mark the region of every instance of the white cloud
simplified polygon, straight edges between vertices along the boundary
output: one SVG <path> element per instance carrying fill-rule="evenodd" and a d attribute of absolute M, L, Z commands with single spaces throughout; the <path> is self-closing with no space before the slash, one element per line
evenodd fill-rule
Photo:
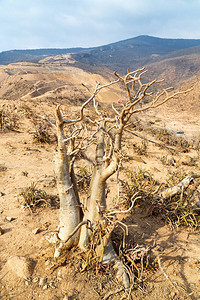
<path fill-rule="evenodd" d="M 55 47 L 70 47 L 79 46 L 86 47 L 105 44 L 143 34 L 154 35 L 162 37 L 167 37 L 200 38 L 200 22 L 199 18 L 200 4 L 199 0 L 113 0 L 9 0 L 0 0 L 0 35 L 1 37 L 0 50 L 13 49 Z"/>

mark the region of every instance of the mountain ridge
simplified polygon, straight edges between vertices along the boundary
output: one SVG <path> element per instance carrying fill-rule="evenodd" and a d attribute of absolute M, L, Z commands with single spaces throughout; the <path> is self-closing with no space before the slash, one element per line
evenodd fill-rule
<path fill-rule="evenodd" d="M 92 73 L 98 73 L 104 75 L 108 72 L 113 71 L 120 73 L 126 73 L 127 69 L 135 70 L 144 66 L 150 70 L 147 80 L 150 80 L 151 76 L 158 78 L 165 79 L 166 85 L 172 85 L 177 87 L 194 77 L 200 76 L 200 39 L 176 39 L 162 38 L 144 35 L 136 37 L 101 46 L 90 48 L 57 48 L 37 49 L 4 51 L 0 53 L 0 64 L 3 65 L 25 61 L 37 63 L 41 66 L 45 64 L 56 66 L 67 66 L 71 65 Z"/>
<path fill-rule="evenodd" d="M 29 61 L 38 62 L 43 58 L 51 56 L 66 54 L 71 54 L 74 59 L 80 63 L 107 67 L 111 69 L 119 69 L 118 63 L 120 57 L 122 61 L 121 63 L 125 65 L 125 68 L 130 67 L 130 64 L 146 64 L 153 58 L 154 60 L 158 59 L 158 56 L 166 55 L 175 51 L 179 51 L 198 46 L 200 46 L 200 39 L 172 39 L 155 37 L 147 35 L 143 35 L 135 37 L 96 47 L 82 48 L 83 47 L 69 48 L 49 48 L 17 50 L 11 50 L 0 52 L 0 64 L 3 65 L 26 60 Z M 154 54 L 154 58 L 150 56 Z"/>

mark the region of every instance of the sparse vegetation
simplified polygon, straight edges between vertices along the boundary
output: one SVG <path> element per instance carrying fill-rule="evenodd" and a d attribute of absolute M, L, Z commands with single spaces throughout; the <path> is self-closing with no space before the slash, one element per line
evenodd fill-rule
<path fill-rule="evenodd" d="M 35 132 L 33 134 L 33 140 L 37 143 L 46 143 L 50 144 L 56 142 L 56 136 L 49 127 L 49 125 L 43 123 L 37 122 L 35 125 Z"/>
<path fill-rule="evenodd" d="M 137 197 L 139 202 L 144 203 L 145 207 L 146 205 L 152 197 L 152 195 L 155 191 L 157 189 L 158 183 L 153 177 L 150 173 L 150 172 L 144 169 L 140 168 L 131 171 L 129 170 L 126 171 L 127 180 L 120 180 L 121 189 L 120 192 L 120 205 L 122 205 L 127 208 L 131 207 L 132 202 L 137 195 Z"/>
<path fill-rule="evenodd" d="M 23 208 L 28 208 L 31 212 L 35 212 L 35 210 L 39 207 L 57 207 L 59 206 L 58 197 L 56 196 L 51 196 L 47 194 L 44 190 L 38 189 L 36 183 L 33 183 L 29 186 L 24 188 L 18 195 L 18 200 L 20 204 L 21 204 Z"/>
<path fill-rule="evenodd" d="M 165 128 L 152 128 L 148 130 L 151 134 L 157 138 L 166 145 L 177 147 L 180 151 L 184 152 L 188 152 L 189 150 L 190 145 L 186 138 L 177 136 L 176 134 L 170 131 Z"/>
<path fill-rule="evenodd" d="M 139 155 L 143 155 L 147 156 L 148 154 L 147 150 L 148 146 L 148 145 L 147 141 L 143 140 L 140 144 L 134 143 L 133 144 L 133 148 L 135 152 Z"/>
<path fill-rule="evenodd" d="M 196 209 L 194 200 L 194 196 L 200 183 L 200 181 L 197 179 L 191 183 L 187 189 L 176 195 L 164 200 L 163 199 L 159 191 L 162 185 L 164 188 L 164 182 L 163 184 L 156 182 L 150 173 L 142 169 L 139 169 L 132 172 L 128 171 L 127 174 L 127 180 L 120 180 L 121 187 L 120 200 L 120 206 L 122 205 L 127 208 L 131 207 L 133 200 L 137 195 L 137 204 L 149 214 L 153 214 L 154 216 L 158 216 L 166 221 L 170 226 L 172 228 L 180 226 L 198 228 L 200 220 L 200 215 L 199 217 Z M 180 182 L 186 177 L 186 173 L 179 170 L 172 173 L 166 181 L 165 188 L 173 187 Z"/>
<path fill-rule="evenodd" d="M 16 109 L 15 105 L 5 105 L 0 108 L 0 129 L 3 133 L 4 132 L 8 130 L 12 131 L 16 131 L 19 127 L 19 116 L 17 112 L 17 107 Z"/>

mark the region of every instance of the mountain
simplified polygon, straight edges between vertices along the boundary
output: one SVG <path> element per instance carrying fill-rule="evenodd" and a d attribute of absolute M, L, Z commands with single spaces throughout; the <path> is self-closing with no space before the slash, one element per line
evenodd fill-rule
<path fill-rule="evenodd" d="M 98 47 L 88 48 L 47 49 L 23 50 L 19 50 L 5 51 L 0 53 L 0 64 L 5 65 L 11 63 L 22 61 L 27 61 L 36 62 L 42 65 L 46 64 L 69 65 L 69 64 L 93 73 L 99 73 L 105 75 L 108 69 L 119 72 L 125 73 L 129 67 L 130 71 L 144 66 L 151 71 L 147 75 L 147 79 L 152 78 L 164 78 L 167 85 L 179 86 L 189 79 L 195 77 L 200 76 L 200 39 L 172 39 L 160 38 L 144 35 Z"/>
<path fill-rule="evenodd" d="M 51 48 L 49 49 L 40 49 L 20 50 L 14 50 L 4 51 L 0 53 L 0 65 L 5 65 L 16 62 L 22 61 L 26 61 L 37 62 L 42 59 L 49 56 L 54 56 L 61 55 L 69 53 L 74 53 L 81 52 L 85 50 L 84 48 L 77 48 L 57 49 Z"/>
<path fill-rule="evenodd" d="M 173 56 L 177 51 L 177 55 L 180 56 L 183 50 L 187 49 L 189 53 L 195 51 L 191 48 L 196 47 L 198 48 L 194 49 L 200 54 L 200 48 L 197 47 L 200 46 L 200 39 L 196 40 L 192 39 L 167 39 L 159 38 L 148 36 L 141 36 L 126 40 L 100 47 L 93 48 L 89 50 L 77 53 L 72 55 L 73 58 L 80 63 L 92 65 L 97 66 L 103 66 L 109 68 L 113 70 L 121 71 L 125 72 L 129 67 L 130 69 L 143 66 L 153 62 L 162 60 L 164 56 L 172 54 Z"/>
<path fill-rule="evenodd" d="M 46 49 L 24 50 L 17 50 L 5 51 L 0 53 L 0 63 L 2 65 L 24 60 L 37 62 L 46 57 L 66 54 L 70 53 L 72 56 L 78 63 L 109 68 L 113 70 L 118 69 L 116 70 L 122 69 L 126 70 L 128 67 L 145 65 L 151 62 L 160 60 L 165 55 L 178 52 L 180 57 L 181 52 L 185 50 L 190 53 L 193 51 L 200 53 L 200 48 L 190 49 L 200 45 L 200 39 L 170 39 L 160 38 L 144 35 L 98 47 L 88 48 L 78 48 L 56 49 Z"/>

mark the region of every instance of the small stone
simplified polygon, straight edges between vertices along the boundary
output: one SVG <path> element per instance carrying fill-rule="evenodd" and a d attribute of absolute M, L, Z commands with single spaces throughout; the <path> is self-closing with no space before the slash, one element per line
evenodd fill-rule
<path fill-rule="evenodd" d="M 39 286 L 45 286 L 46 282 L 47 282 L 47 278 L 40 278 L 39 282 Z"/>
<path fill-rule="evenodd" d="M 40 228 L 35 228 L 33 231 L 32 229 L 32 233 L 36 235 L 37 234 L 41 231 Z"/>
<path fill-rule="evenodd" d="M 27 278 L 29 278 L 32 276 L 36 263 L 37 262 L 32 259 L 20 256 L 13 256 L 8 259 L 7 263 L 11 270 L 15 272 L 17 276 L 18 276 L 27 280 Z"/>
<path fill-rule="evenodd" d="M 16 219 L 13 217 L 6 217 L 5 219 L 10 222 Z"/>
<path fill-rule="evenodd" d="M 36 277 L 31 281 L 34 283 L 38 282 L 38 277 Z"/>
<path fill-rule="evenodd" d="M 43 287 L 43 291 L 44 290 L 48 289 L 48 285 L 44 285 Z"/>
<path fill-rule="evenodd" d="M 3 229 L 0 227 L 0 236 L 4 233 Z"/>
<path fill-rule="evenodd" d="M 3 210 L 0 210 L 0 214 L 4 213 L 3 212 Z"/>
<path fill-rule="evenodd" d="M 2 197 L 6 195 L 4 194 L 6 193 L 0 192 L 0 196 L 2 196 Z"/>
<path fill-rule="evenodd" d="M 176 296 L 176 292 L 172 292 L 171 291 L 170 296 L 172 299 Z"/>
<path fill-rule="evenodd" d="M 25 281 L 25 285 L 28 286 L 29 284 L 29 282 L 27 281 Z"/>
<path fill-rule="evenodd" d="M 50 261 L 48 259 L 46 262 L 45 260 L 45 264 L 47 267 L 50 263 Z"/>

